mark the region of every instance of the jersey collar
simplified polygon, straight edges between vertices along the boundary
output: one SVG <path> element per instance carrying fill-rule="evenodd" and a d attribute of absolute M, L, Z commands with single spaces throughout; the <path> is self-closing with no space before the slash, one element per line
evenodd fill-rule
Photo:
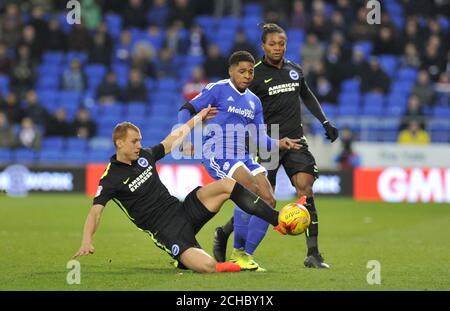
<path fill-rule="evenodd" d="M 264 55 L 261 59 L 262 63 L 269 67 L 276 68 L 274 69 L 279 69 L 279 68 L 270 64 L 266 61 L 265 57 Z M 280 69 L 283 69 L 286 64 L 286 62 L 287 62 L 285 58 L 283 58 L 283 64 L 281 68 Z"/>
<path fill-rule="evenodd" d="M 238 90 L 233 84 L 231 81 L 231 79 L 226 79 L 228 80 L 228 84 L 239 94 L 241 95 L 245 95 L 248 91 L 248 89 L 246 89 L 243 93 Z"/>

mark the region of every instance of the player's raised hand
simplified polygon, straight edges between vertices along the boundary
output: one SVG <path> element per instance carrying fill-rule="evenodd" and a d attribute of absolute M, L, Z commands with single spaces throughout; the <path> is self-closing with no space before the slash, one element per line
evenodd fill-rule
<path fill-rule="evenodd" d="M 92 254 L 96 251 L 95 250 L 92 244 L 83 244 L 80 248 L 75 254 L 72 258 L 77 258 L 75 257 L 83 256 L 87 255 Z"/>
<path fill-rule="evenodd" d="M 282 149 L 299 149 L 303 146 L 300 144 L 299 145 L 300 139 L 291 139 L 287 137 L 285 137 L 279 140 L 279 148 Z"/>
<path fill-rule="evenodd" d="M 210 105 L 207 106 L 209 107 L 202 109 L 197 115 L 202 118 L 201 119 L 202 121 L 211 119 L 215 117 L 217 113 L 218 112 L 217 107 L 213 107 Z"/>

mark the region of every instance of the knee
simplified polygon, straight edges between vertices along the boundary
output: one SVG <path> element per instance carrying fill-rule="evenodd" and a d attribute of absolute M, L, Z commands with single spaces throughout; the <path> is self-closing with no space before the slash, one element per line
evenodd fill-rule
<path fill-rule="evenodd" d="M 233 190 L 236 183 L 236 181 L 230 178 L 224 178 L 219 181 L 222 186 L 222 189 L 225 194 L 230 195 Z"/>
<path fill-rule="evenodd" d="M 301 184 L 296 187 L 297 196 L 300 198 L 302 196 L 312 197 L 313 195 L 313 191 L 312 189 L 313 185 L 311 184 Z"/>

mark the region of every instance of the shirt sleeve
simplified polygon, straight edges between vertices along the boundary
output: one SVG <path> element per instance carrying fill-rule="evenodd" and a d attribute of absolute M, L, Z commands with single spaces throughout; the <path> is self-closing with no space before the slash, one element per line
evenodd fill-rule
<path fill-rule="evenodd" d="M 152 156 L 155 162 L 159 160 L 165 156 L 165 151 L 164 146 L 160 143 L 150 148 L 146 148 L 143 150 L 150 154 L 151 158 Z"/>
<path fill-rule="evenodd" d="M 106 178 L 102 178 L 99 183 L 99 185 L 97 189 L 97 191 L 93 200 L 93 205 L 99 204 L 105 206 L 110 199 L 114 197 L 115 190 L 113 186 L 111 184 Z"/>
<path fill-rule="evenodd" d="M 259 149 L 260 144 L 265 142 L 267 150 L 270 151 L 276 147 L 276 141 L 268 136 L 264 122 L 263 115 L 263 111 L 261 101 L 257 97 L 255 108 L 255 114 L 254 123 L 256 126 L 257 132 L 257 136 L 252 138 L 254 143 L 256 143 Z"/>
<path fill-rule="evenodd" d="M 196 112 L 198 112 L 207 107 L 211 104 L 211 106 L 216 106 L 218 97 L 217 95 L 219 87 L 214 83 L 210 83 L 204 88 L 200 94 L 193 98 L 190 102 L 194 108 Z"/>

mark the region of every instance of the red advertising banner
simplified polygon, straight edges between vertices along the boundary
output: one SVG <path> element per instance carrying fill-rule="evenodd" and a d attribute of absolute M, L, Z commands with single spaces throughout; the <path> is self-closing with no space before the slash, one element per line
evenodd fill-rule
<path fill-rule="evenodd" d="M 410 168 L 390 167 L 375 169 L 361 168 L 354 170 L 354 196 L 355 200 L 397 202 L 450 202 L 450 168 Z"/>

